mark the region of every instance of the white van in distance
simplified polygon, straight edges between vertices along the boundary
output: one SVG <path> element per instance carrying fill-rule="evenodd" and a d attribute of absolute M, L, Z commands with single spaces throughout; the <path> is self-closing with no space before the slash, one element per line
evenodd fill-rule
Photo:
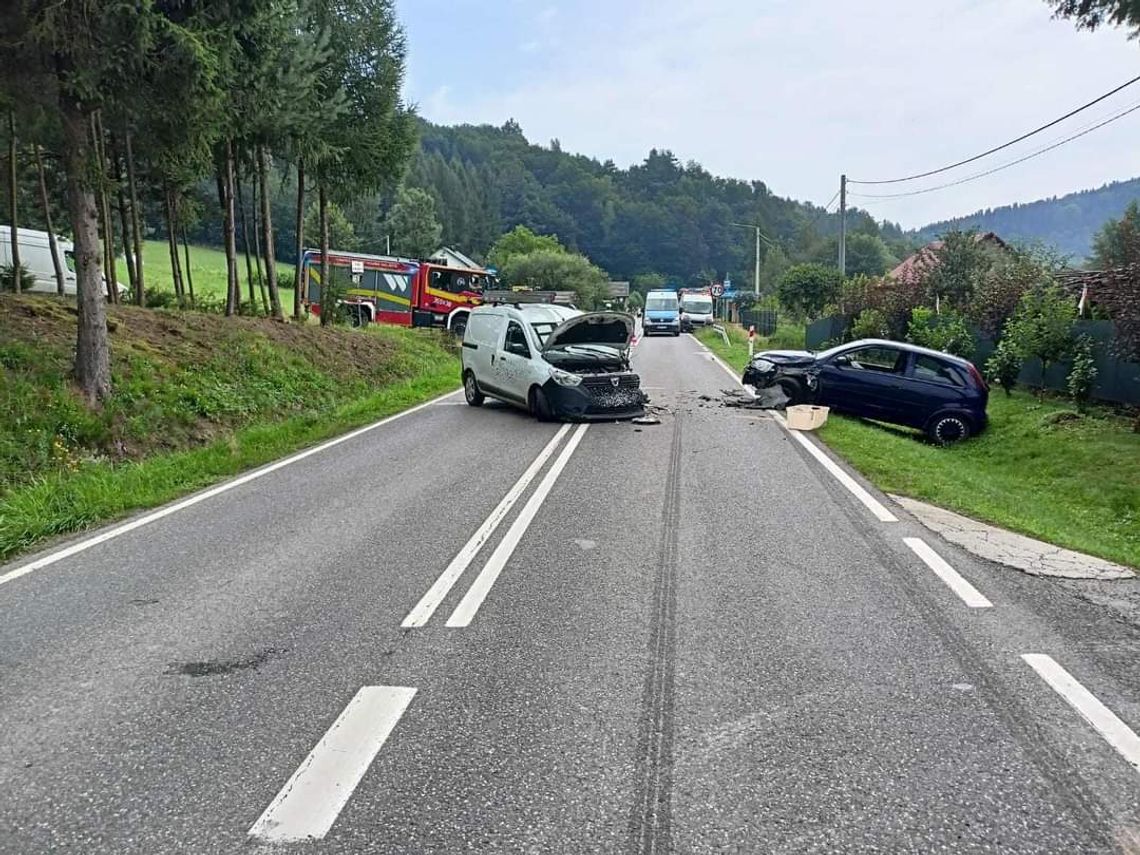
<path fill-rule="evenodd" d="M 35 278 L 35 283 L 29 290 L 33 292 L 56 294 L 57 287 L 48 234 L 44 231 L 19 228 L 17 232 L 21 265 Z M 56 247 L 64 275 L 64 294 L 75 295 L 78 288 L 74 266 L 74 247 L 72 241 L 56 236 Z M 11 227 L 6 225 L 0 225 L 0 268 L 12 265 Z"/>

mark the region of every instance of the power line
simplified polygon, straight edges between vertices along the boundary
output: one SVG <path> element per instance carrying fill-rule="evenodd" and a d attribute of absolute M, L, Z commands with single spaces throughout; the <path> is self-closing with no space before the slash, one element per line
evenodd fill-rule
<path fill-rule="evenodd" d="M 823 212 L 828 213 L 831 206 L 836 200 L 840 196 L 840 191 L 837 190 L 829 202 L 823 207 Z"/>
<path fill-rule="evenodd" d="M 1003 144 L 971 157 L 940 168 L 917 174 L 899 178 L 880 180 L 862 180 L 848 179 L 849 183 L 869 185 L 876 185 L 900 183 L 939 174 L 976 161 L 1014 145 L 1048 129 L 1095 105 L 1139 81 L 1140 74 L 1095 99 L 1048 123 Z"/>
<path fill-rule="evenodd" d="M 849 194 L 856 197 L 867 199 L 894 199 L 920 195 L 956 186 L 988 176 L 1037 157 L 1062 146 L 1126 116 L 1140 109 L 1140 102 L 1131 107 L 1089 127 L 1084 130 L 1008 163 L 955 181 L 919 190 L 890 194 Z"/>

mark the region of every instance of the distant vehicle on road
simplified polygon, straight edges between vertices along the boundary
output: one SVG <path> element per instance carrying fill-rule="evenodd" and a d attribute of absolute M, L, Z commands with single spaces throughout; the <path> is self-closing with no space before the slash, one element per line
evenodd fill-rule
<path fill-rule="evenodd" d="M 922 429 L 936 443 L 951 444 L 983 431 L 987 422 L 988 387 L 978 369 L 966 359 L 900 342 L 881 340 L 859 340 L 814 354 L 806 351 L 767 351 L 755 355 L 743 373 L 743 383 L 759 388 L 779 385 L 792 403 L 816 403 L 860 417 Z"/>
<path fill-rule="evenodd" d="M 679 294 L 682 329 L 689 329 L 711 325 L 713 321 L 713 301 L 711 289 L 706 287 L 697 289 L 681 289 Z"/>
<path fill-rule="evenodd" d="M 677 292 L 670 290 L 652 290 L 646 294 L 644 311 L 643 330 L 646 336 L 656 333 L 664 333 L 679 336 L 681 331 L 680 310 Z"/>
<path fill-rule="evenodd" d="M 561 304 L 521 303 L 484 305 L 473 310 L 466 326 L 461 351 L 463 385 L 467 403 L 478 408 L 488 396 L 525 409 L 541 420 L 560 418 L 581 419 L 608 419 L 634 417 L 644 414 L 645 397 L 640 387 L 640 377 L 630 369 L 629 349 L 636 325 L 633 316 L 615 311 L 586 313 Z"/>

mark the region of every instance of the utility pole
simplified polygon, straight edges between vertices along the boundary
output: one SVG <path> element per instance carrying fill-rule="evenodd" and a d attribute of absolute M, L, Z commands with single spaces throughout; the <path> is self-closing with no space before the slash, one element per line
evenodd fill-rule
<path fill-rule="evenodd" d="M 760 257 L 760 244 L 761 236 L 760 229 L 757 225 L 756 230 L 755 257 L 754 288 L 754 295 L 759 299 L 760 293 L 759 281 L 761 260 Z"/>
<path fill-rule="evenodd" d="M 840 187 L 840 227 L 839 250 L 838 265 L 841 275 L 846 276 L 846 197 L 847 177 L 842 173 Z"/>
<path fill-rule="evenodd" d="M 760 251 L 762 241 L 771 246 L 776 245 L 764 235 L 759 226 L 755 224 L 737 223 L 732 223 L 733 226 L 755 230 L 755 252 L 754 283 L 754 293 L 758 298 L 760 293 L 759 282 L 761 260 Z"/>

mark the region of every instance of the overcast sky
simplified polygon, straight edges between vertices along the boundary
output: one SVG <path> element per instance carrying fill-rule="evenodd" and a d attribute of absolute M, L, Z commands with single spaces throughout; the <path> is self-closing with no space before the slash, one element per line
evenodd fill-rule
<path fill-rule="evenodd" d="M 1119 31 L 1077 32 L 1069 21 L 1054 21 L 1044 0 L 859 0 L 539 0 L 396 0 L 410 42 L 406 94 L 425 118 L 441 124 L 519 122 L 529 140 L 545 145 L 557 137 L 565 149 L 628 166 L 654 147 L 671 149 L 682 161 L 697 160 L 714 174 L 764 181 L 779 194 L 826 205 L 838 188 L 838 175 L 868 179 L 908 175 L 967 157 L 1044 123 L 1140 74 L 1140 45 Z M 952 189 L 896 200 L 852 200 L 875 215 L 911 226 L 1016 201 L 1029 201 L 1140 175 L 1140 110 L 1102 129 L 1022 165 Z M 944 176 L 889 188 L 851 188 L 869 193 L 919 189 L 1001 165 L 1140 102 L 1140 82 L 1079 116 L 1014 148 Z"/>

